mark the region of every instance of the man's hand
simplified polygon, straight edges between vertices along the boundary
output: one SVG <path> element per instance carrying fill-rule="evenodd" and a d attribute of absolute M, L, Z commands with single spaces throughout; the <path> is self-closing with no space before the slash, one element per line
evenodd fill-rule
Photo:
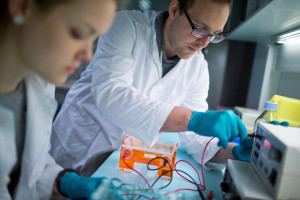
<path fill-rule="evenodd" d="M 246 140 L 247 136 L 247 132 L 246 128 L 242 122 L 237 115 L 230 110 L 222 111 L 193 112 L 188 125 L 188 130 L 196 133 L 200 135 L 205 136 L 216 137 L 220 139 L 218 145 L 226 149 L 228 145 L 228 142 L 233 141 L 239 135 L 242 143 Z"/>
<path fill-rule="evenodd" d="M 254 139 L 253 137 L 247 137 L 245 141 L 242 143 L 235 145 L 232 150 L 232 154 L 235 159 L 240 160 L 246 161 L 250 161 L 251 154 L 253 145 Z"/>

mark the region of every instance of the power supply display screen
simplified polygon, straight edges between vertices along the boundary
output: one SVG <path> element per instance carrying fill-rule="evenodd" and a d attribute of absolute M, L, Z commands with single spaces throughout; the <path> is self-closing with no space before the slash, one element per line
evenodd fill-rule
<path fill-rule="evenodd" d="M 271 146 L 271 144 L 265 137 L 263 144 L 264 147 L 268 150 L 270 150 Z"/>

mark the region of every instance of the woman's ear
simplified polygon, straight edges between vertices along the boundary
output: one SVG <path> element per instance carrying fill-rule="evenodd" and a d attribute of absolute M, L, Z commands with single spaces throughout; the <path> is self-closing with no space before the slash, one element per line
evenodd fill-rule
<path fill-rule="evenodd" d="M 19 25 L 23 23 L 25 19 L 25 16 L 28 11 L 29 7 L 29 1 L 31 0 L 9 0 L 8 7 L 9 13 L 15 24 Z"/>

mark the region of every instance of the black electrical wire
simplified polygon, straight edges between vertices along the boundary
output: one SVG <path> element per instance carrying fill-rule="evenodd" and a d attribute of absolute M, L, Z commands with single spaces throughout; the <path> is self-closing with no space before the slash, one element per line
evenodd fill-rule
<path fill-rule="evenodd" d="M 155 171 L 160 169 L 164 167 L 168 164 L 168 165 L 170 169 L 164 172 L 158 177 L 157 178 L 150 187 L 149 189 L 142 189 L 143 191 L 152 190 L 153 187 L 160 178 L 166 174 L 170 172 L 172 173 L 171 178 L 168 184 L 162 187 L 161 187 L 157 189 L 162 189 L 170 185 L 173 179 L 173 171 L 175 171 L 183 173 L 187 175 L 194 183 L 191 183 L 195 185 L 196 185 L 198 193 L 201 198 L 201 199 L 205 200 L 205 198 L 202 191 L 201 190 L 199 186 L 196 182 L 195 179 L 186 172 L 181 170 L 173 169 L 172 168 L 169 162 L 166 158 L 161 157 L 157 157 L 150 160 L 147 165 L 147 169 L 151 171 Z M 164 162 L 163 166 L 154 169 L 149 167 L 149 166 L 153 160 L 154 161 L 156 159 L 163 159 L 164 161 Z M 129 186 L 133 186 L 130 184 L 122 184 L 119 186 L 123 186 L 123 187 L 127 185 Z M 143 196 L 137 196 L 132 198 L 136 199 L 135 198 L 139 199 Z M 120 179 L 115 178 L 114 180 L 117 181 L 121 182 Z M 153 198 L 156 199 L 158 198 Z"/>
<path fill-rule="evenodd" d="M 158 177 L 152 185 L 151 188 L 153 187 L 153 186 L 160 177 L 170 172 L 170 170 L 172 174 L 172 168 L 169 162 L 166 158 L 161 157 L 157 157 L 152 159 L 148 162 L 147 167 L 147 169 L 151 171 L 155 171 L 160 169 L 166 166 L 166 164 L 168 164 L 170 169 L 169 171 L 162 174 Z M 164 162 L 163 166 L 159 168 L 151 169 L 149 166 L 151 162 L 155 160 L 156 159 L 163 159 L 164 161 Z M 173 173 L 171 176 L 171 178 L 168 184 L 158 189 L 162 189 L 170 185 L 172 181 L 173 177 Z"/>
<path fill-rule="evenodd" d="M 199 186 L 193 178 L 193 177 L 189 175 L 189 174 L 184 171 L 175 169 L 172 169 L 172 168 L 169 162 L 166 158 L 161 157 L 157 157 L 150 160 L 147 165 L 147 169 L 152 171 L 161 169 L 161 168 L 166 166 L 166 164 L 168 164 L 170 168 L 170 170 L 166 171 L 159 176 L 154 182 L 151 186 L 151 189 L 161 177 L 170 172 L 172 173 L 174 171 L 180 172 L 186 174 L 194 183 L 197 187 L 198 192 L 201 198 L 201 199 L 205 200 L 205 198 L 202 191 L 201 190 Z M 162 167 L 154 169 L 149 168 L 150 163 L 156 159 L 163 159 L 164 161 L 164 165 Z M 162 189 L 170 185 L 173 179 L 172 178 L 174 176 L 171 176 L 171 178 L 169 182 L 168 184 L 158 189 Z"/>
<path fill-rule="evenodd" d="M 155 186 L 154 185 L 160 177 L 161 177 L 165 174 L 171 171 L 175 171 L 180 172 L 186 174 L 194 183 L 192 184 L 196 185 L 197 189 L 198 192 L 200 197 L 201 197 L 201 199 L 205 200 L 205 198 L 202 191 L 201 190 L 198 184 L 197 185 L 195 179 L 191 178 L 193 177 L 191 176 L 187 173 L 184 171 L 176 169 L 172 169 L 172 170 L 167 171 L 157 178 L 154 183 L 153 183 L 151 187 Z M 169 182 L 168 186 L 170 184 Z M 160 187 L 159 189 L 161 189 Z"/>

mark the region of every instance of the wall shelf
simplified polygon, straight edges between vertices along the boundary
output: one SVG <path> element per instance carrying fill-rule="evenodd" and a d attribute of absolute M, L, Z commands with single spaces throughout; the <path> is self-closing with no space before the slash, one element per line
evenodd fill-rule
<path fill-rule="evenodd" d="M 229 34 L 227 38 L 234 40 L 254 42 L 266 41 L 271 37 L 278 34 L 300 27 L 300 0 L 273 0 L 266 5 L 258 10 L 254 13 L 247 19 L 238 26 L 231 32 Z"/>

